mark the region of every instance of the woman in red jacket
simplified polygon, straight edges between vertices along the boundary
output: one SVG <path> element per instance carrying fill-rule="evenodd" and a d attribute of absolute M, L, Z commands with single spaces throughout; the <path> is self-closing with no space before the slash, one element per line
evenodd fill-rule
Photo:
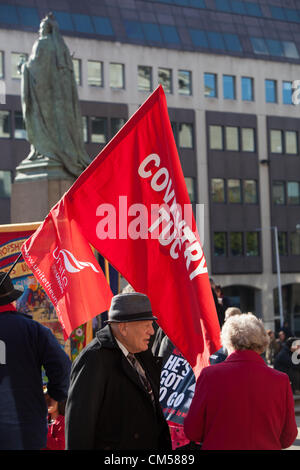
<path fill-rule="evenodd" d="M 184 423 L 184 430 L 187 437 L 192 441 L 201 442 L 203 450 L 278 450 L 291 446 L 297 436 L 293 397 L 288 375 L 268 367 L 261 356 L 267 346 L 269 339 L 261 321 L 251 314 L 243 314 L 229 318 L 224 324 L 221 333 L 222 344 L 228 351 L 229 355 L 224 362 L 207 367 L 203 369 L 197 381 L 195 392 L 189 411 Z"/>

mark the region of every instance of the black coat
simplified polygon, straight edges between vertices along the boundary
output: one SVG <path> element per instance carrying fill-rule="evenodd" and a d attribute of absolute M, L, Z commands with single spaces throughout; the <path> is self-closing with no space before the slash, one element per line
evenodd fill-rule
<path fill-rule="evenodd" d="M 155 398 L 156 407 L 154 411 L 150 396 L 143 387 L 136 372 L 125 357 L 116 342 L 109 325 L 96 333 L 96 336 L 74 361 L 71 374 L 71 383 L 67 402 L 65 419 L 66 425 L 66 449 L 143 450 L 159 450 L 164 451 L 171 450 L 171 441 L 168 427 L 159 403 L 160 368 L 152 354 L 149 350 L 135 355 L 143 366 L 151 383 Z"/>

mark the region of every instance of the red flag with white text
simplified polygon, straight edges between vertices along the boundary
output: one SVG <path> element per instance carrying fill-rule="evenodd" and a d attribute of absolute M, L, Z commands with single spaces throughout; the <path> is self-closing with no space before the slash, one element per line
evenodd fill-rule
<path fill-rule="evenodd" d="M 64 196 L 70 218 L 77 223 L 88 242 L 100 252 L 128 281 L 138 291 L 148 295 L 159 324 L 174 344 L 188 361 L 197 376 L 203 366 L 208 365 L 209 355 L 220 348 L 220 330 L 208 275 L 206 263 L 185 183 L 168 115 L 166 100 L 163 90 L 160 85 L 82 174 Z"/>
<path fill-rule="evenodd" d="M 97 315 L 109 309 L 112 296 L 111 290 L 87 240 L 82 234 L 81 229 L 75 220 L 71 218 L 63 197 L 54 207 L 41 225 L 31 237 L 23 244 L 21 249 L 24 259 L 36 277 L 47 293 L 54 306 L 63 329 L 65 339 L 69 337 L 72 331 L 79 326 L 87 322 Z"/>

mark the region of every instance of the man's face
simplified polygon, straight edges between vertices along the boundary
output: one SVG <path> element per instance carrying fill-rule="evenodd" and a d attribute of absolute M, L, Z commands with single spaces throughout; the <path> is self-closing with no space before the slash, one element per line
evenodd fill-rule
<path fill-rule="evenodd" d="M 151 320 L 147 320 L 143 321 L 139 321 L 129 322 L 123 323 L 119 325 L 119 329 L 122 336 L 122 341 L 128 351 L 134 354 L 147 350 L 149 345 L 150 337 L 154 334 L 153 323 Z"/>

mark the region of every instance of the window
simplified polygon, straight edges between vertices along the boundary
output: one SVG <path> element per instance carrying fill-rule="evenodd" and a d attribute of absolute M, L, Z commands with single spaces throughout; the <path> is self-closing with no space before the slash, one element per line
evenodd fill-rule
<path fill-rule="evenodd" d="M 283 56 L 283 49 L 280 41 L 278 40 L 270 39 L 266 39 L 267 46 L 271 55 L 279 57 Z"/>
<path fill-rule="evenodd" d="M 218 97 L 217 96 L 217 78 L 215 74 L 209 73 L 205 73 L 204 76 L 204 91 L 205 97 L 214 98 Z"/>
<path fill-rule="evenodd" d="M 1 22 L 9 24 L 15 24 L 15 25 L 19 24 L 17 12 L 15 5 L 4 4 L 0 4 L 0 14 Z"/>
<path fill-rule="evenodd" d="M 150 66 L 138 66 L 138 90 L 140 91 L 144 91 L 148 92 L 152 91 L 152 67 Z"/>
<path fill-rule="evenodd" d="M 162 42 L 162 39 L 160 31 L 158 25 L 154 23 L 143 23 L 143 29 L 146 39 L 147 40 L 151 42 Z"/>
<path fill-rule="evenodd" d="M 112 137 L 122 128 L 126 121 L 126 119 L 122 118 L 111 118 L 111 133 Z"/>
<path fill-rule="evenodd" d="M 210 149 L 215 150 L 223 150 L 223 131 L 222 126 L 209 125 L 209 137 Z"/>
<path fill-rule="evenodd" d="M 214 232 L 213 237 L 214 256 L 226 256 L 227 254 L 227 236 L 226 232 Z"/>
<path fill-rule="evenodd" d="M 4 52 L 2 51 L 0 51 L 0 79 L 4 78 Z"/>
<path fill-rule="evenodd" d="M 233 100 L 236 99 L 235 84 L 235 77 L 230 75 L 223 75 L 223 98 L 225 99 L 229 99 Z"/>
<path fill-rule="evenodd" d="M 296 131 L 285 131 L 285 153 L 290 154 L 298 154 L 298 135 Z"/>
<path fill-rule="evenodd" d="M 242 51 L 242 47 L 238 36 L 239 35 L 227 33 L 223 33 L 223 38 L 225 42 L 226 48 L 229 51 L 236 52 L 240 52 Z"/>
<path fill-rule="evenodd" d="M 284 256 L 286 256 L 288 253 L 287 238 L 287 234 L 286 232 L 278 231 L 278 243 L 279 255 Z"/>
<path fill-rule="evenodd" d="M 289 181 L 288 183 L 287 181 L 287 200 L 288 204 L 300 204 L 300 183 L 298 182 L 293 182 Z"/>
<path fill-rule="evenodd" d="M 0 109 L 0 138 L 10 138 L 11 134 L 11 129 L 10 112 L 8 111 L 1 111 Z"/>
<path fill-rule="evenodd" d="M 68 31 L 72 31 L 75 29 L 74 28 L 71 15 L 70 13 L 61 11 L 54 10 L 54 15 L 58 23 L 60 29 L 63 30 Z"/>
<path fill-rule="evenodd" d="M 176 27 L 171 25 L 161 25 L 160 27 L 163 39 L 165 43 L 172 44 L 179 44 L 180 42 L 180 40 Z"/>
<path fill-rule="evenodd" d="M 26 26 L 31 26 L 37 28 L 39 27 L 40 21 L 38 13 L 36 8 L 18 6 L 19 15 L 21 20 L 21 23 Z"/>
<path fill-rule="evenodd" d="M 179 123 L 179 127 L 178 138 L 179 147 L 192 149 L 193 147 L 193 124 L 187 123 Z"/>
<path fill-rule="evenodd" d="M 81 59 L 72 58 L 74 74 L 75 78 L 75 81 L 77 85 L 81 85 Z"/>
<path fill-rule="evenodd" d="M 283 153 L 282 130 L 270 130 L 270 141 L 271 153 Z"/>
<path fill-rule="evenodd" d="M 292 82 L 287 81 L 283 81 L 282 84 L 282 96 L 283 104 L 292 104 Z"/>
<path fill-rule="evenodd" d="M 192 95 L 192 72 L 187 70 L 178 70 L 178 93 L 182 95 Z"/>
<path fill-rule="evenodd" d="M 26 53 L 18 53 L 12 52 L 11 55 L 11 77 L 15 79 L 21 79 L 21 73 L 19 70 L 20 64 L 25 61 L 27 60 L 28 56 Z"/>
<path fill-rule="evenodd" d="M 108 36 L 112 36 L 114 34 L 110 19 L 106 17 L 95 16 L 91 16 L 94 27 L 95 30 L 97 34 Z"/>
<path fill-rule="evenodd" d="M 15 111 L 14 114 L 14 138 L 17 139 L 27 139 L 27 133 L 25 127 L 25 121 L 24 123 L 22 112 Z"/>
<path fill-rule="evenodd" d="M 291 255 L 300 255 L 300 233 L 296 232 L 292 232 L 291 234 L 290 232 L 290 251 Z"/>
<path fill-rule="evenodd" d="M 242 127 L 241 132 L 242 151 L 247 152 L 254 152 L 255 150 L 255 136 L 254 129 L 252 128 L 243 128 Z"/>
<path fill-rule="evenodd" d="M 192 204 L 196 202 L 195 188 L 194 179 L 195 178 L 190 177 L 184 177 L 187 188 L 188 193 L 190 200 L 190 201 Z"/>
<path fill-rule="evenodd" d="M 269 53 L 265 40 L 262 38 L 251 37 L 250 39 L 252 44 L 253 51 L 255 54 L 259 54 L 268 55 Z"/>
<path fill-rule="evenodd" d="M 277 89 L 276 80 L 265 79 L 265 98 L 267 103 L 276 103 L 277 101 Z"/>
<path fill-rule="evenodd" d="M 93 35 L 94 31 L 90 16 L 85 14 L 76 14 L 72 14 L 72 15 L 75 26 L 76 31 L 84 33 L 89 33 Z"/>
<path fill-rule="evenodd" d="M 109 82 L 110 88 L 117 89 L 124 89 L 124 65 L 119 63 L 110 63 L 109 66 Z"/>
<path fill-rule="evenodd" d="M 243 254 L 243 233 L 241 232 L 230 232 L 229 238 L 230 248 L 230 255 L 233 256 L 242 256 Z"/>
<path fill-rule="evenodd" d="M 92 61 L 88 60 L 88 85 L 102 87 L 103 85 L 103 63 L 100 61 Z"/>
<path fill-rule="evenodd" d="M 225 190 L 224 179 L 218 178 L 212 178 L 211 181 L 211 186 L 212 202 L 217 203 L 224 203 L 225 201 Z"/>
<path fill-rule="evenodd" d="M 228 195 L 227 199 L 229 203 L 240 203 L 242 202 L 241 197 L 241 183 L 239 179 L 228 179 L 227 182 L 227 191 Z"/>
<path fill-rule="evenodd" d="M 85 143 L 88 142 L 88 117 L 86 116 L 82 116 L 82 122 L 83 136 L 83 140 Z"/>
<path fill-rule="evenodd" d="M 282 41 L 282 45 L 284 54 L 285 57 L 290 58 L 295 58 L 295 59 L 299 58 L 299 56 L 298 51 L 294 42 L 288 41 Z"/>
<path fill-rule="evenodd" d="M 144 34 L 141 23 L 137 21 L 130 21 L 132 20 L 125 21 L 127 20 L 124 21 L 126 32 L 128 37 L 135 40 L 144 40 Z"/>
<path fill-rule="evenodd" d="M 279 205 L 284 205 L 285 203 L 285 186 L 284 182 L 278 181 L 273 181 L 272 188 L 272 199 L 274 204 Z"/>
<path fill-rule="evenodd" d="M 246 256 L 258 256 L 259 254 L 259 242 L 258 233 L 256 232 L 246 232 L 245 236 L 246 240 Z"/>
<path fill-rule="evenodd" d="M 107 141 L 107 120 L 106 118 L 98 117 L 92 117 L 90 118 L 91 124 L 91 142 L 105 144 Z"/>
<path fill-rule="evenodd" d="M 241 78 L 242 94 L 242 100 L 245 101 L 252 101 L 254 100 L 253 83 L 253 79 L 249 77 L 243 77 Z"/>
<path fill-rule="evenodd" d="M 239 141 L 238 128 L 236 127 L 226 126 L 225 129 L 226 146 L 226 150 L 234 151 L 238 151 L 239 149 Z"/>
<path fill-rule="evenodd" d="M 205 32 L 200 30 L 195 29 L 191 29 L 189 30 L 193 45 L 197 47 L 208 48 L 208 42 L 207 37 Z"/>
<path fill-rule="evenodd" d="M 243 199 L 244 203 L 251 204 L 255 204 L 258 202 L 257 191 L 257 182 L 254 180 L 245 179 L 243 182 Z"/>
<path fill-rule="evenodd" d="M 172 93 L 172 71 L 171 69 L 163 68 L 158 68 L 158 83 L 161 84 L 166 94 L 167 93 Z"/>
<path fill-rule="evenodd" d="M 211 49 L 221 50 L 225 50 L 225 44 L 223 38 L 221 34 L 217 32 L 213 32 L 207 31 L 209 32 L 206 32 L 208 38 L 208 42 Z"/>
<path fill-rule="evenodd" d="M 11 172 L 9 171 L 0 170 L 0 198 L 10 198 L 11 196 Z"/>

